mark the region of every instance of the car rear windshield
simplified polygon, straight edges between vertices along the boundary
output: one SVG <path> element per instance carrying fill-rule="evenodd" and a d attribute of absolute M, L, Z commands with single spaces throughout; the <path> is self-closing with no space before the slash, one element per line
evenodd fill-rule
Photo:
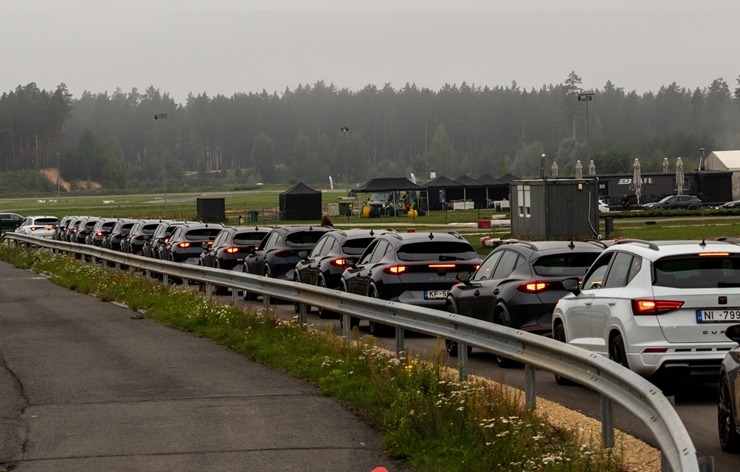
<path fill-rule="evenodd" d="M 233 240 L 234 244 L 245 245 L 252 245 L 259 244 L 262 240 L 266 233 L 254 232 L 235 233 Z"/>
<path fill-rule="evenodd" d="M 708 253 L 704 255 L 696 254 L 674 257 L 664 258 L 654 262 L 654 285 L 678 288 L 706 288 L 729 287 L 740 287 L 740 254 L 717 253 L 713 255 Z"/>
<path fill-rule="evenodd" d="M 416 242 L 406 244 L 399 248 L 397 253 L 399 260 L 410 261 L 427 261 L 429 260 L 440 261 L 470 260 L 477 257 L 477 254 L 470 244 L 465 242 L 443 241 L 430 241 L 426 242 Z"/>
<path fill-rule="evenodd" d="M 285 239 L 286 243 L 286 246 L 298 246 L 315 245 L 322 236 L 323 236 L 324 232 L 312 231 L 299 231 L 287 235 Z"/>
<path fill-rule="evenodd" d="M 598 252 L 578 253 L 568 252 L 568 253 L 544 255 L 538 258 L 532 265 L 533 269 L 537 275 L 546 276 L 571 276 L 584 275 L 599 254 Z"/>
<path fill-rule="evenodd" d="M 59 224 L 59 220 L 55 218 L 39 218 L 35 219 L 35 224 L 38 225 L 57 225 Z"/>
<path fill-rule="evenodd" d="M 223 228 L 217 227 L 212 228 L 207 228 L 193 229 L 188 231 L 185 236 L 187 240 L 192 241 L 207 241 L 214 238 Z"/>
<path fill-rule="evenodd" d="M 362 238 L 350 239 L 345 241 L 342 246 L 342 250 L 344 254 L 351 255 L 361 255 L 364 251 L 374 239 L 374 237 L 370 237 L 366 238 Z"/>

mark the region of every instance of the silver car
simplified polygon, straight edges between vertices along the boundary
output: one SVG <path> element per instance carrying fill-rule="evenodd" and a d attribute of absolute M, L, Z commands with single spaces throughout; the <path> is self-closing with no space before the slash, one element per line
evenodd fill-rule
<path fill-rule="evenodd" d="M 58 218 L 54 216 L 27 216 L 21 223 L 15 231 L 15 232 L 40 238 L 53 239 L 55 231 L 55 229 L 60 223 Z"/>

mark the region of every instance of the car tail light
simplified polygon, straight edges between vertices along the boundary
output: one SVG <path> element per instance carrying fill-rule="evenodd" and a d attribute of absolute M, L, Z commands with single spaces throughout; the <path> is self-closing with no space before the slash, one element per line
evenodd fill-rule
<path fill-rule="evenodd" d="M 181 242 L 177 244 L 177 247 L 182 248 L 187 248 L 191 246 L 191 243 L 189 242 Z"/>
<path fill-rule="evenodd" d="M 100 231 L 99 230 L 96 234 L 96 236 L 99 236 L 100 237 L 104 235 L 104 233 Z"/>
<path fill-rule="evenodd" d="M 168 244 L 170 240 L 170 238 L 166 237 L 165 238 L 164 237 L 162 241 L 163 243 L 164 244 Z"/>
<path fill-rule="evenodd" d="M 529 281 L 521 283 L 516 287 L 518 291 L 526 293 L 532 293 L 536 294 L 544 291 L 553 288 L 554 284 L 552 283 L 541 281 Z"/>
<path fill-rule="evenodd" d="M 330 261 L 330 264 L 334 266 L 340 267 L 344 267 L 348 265 L 348 260 L 345 258 L 337 258 Z"/>
<path fill-rule="evenodd" d="M 295 251 L 291 250 L 279 250 L 274 253 L 274 256 L 279 257 L 289 257 L 293 255 Z"/>
<path fill-rule="evenodd" d="M 131 239 L 138 240 L 143 240 L 144 238 L 144 236 L 142 235 L 138 235 L 134 237 Z"/>
<path fill-rule="evenodd" d="M 729 256 L 729 252 L 703 252 L 698 254 L 701 257 L 724 257 Z"/>
<path fill-rule="evenodd" d="M 428 267 L 432 269 L 451 269 L 456 267 L 456 264 L 453 264 L 448 263 L 444 264 L 429 264 Z"/>
<path fill-rule="evenodd" d="M 682 301 L 659 300 L 649 299 L 633 299 L 631 302 L 633 314 L 637 316 L 644 315 L 658 315 L 679 309 L 683 306 L 684 302 Z"/>
<path fill-rule="evenodd" d="M 389 266 L 383 269 L 384 272 L 389 274 L 398 275 L 407 271 L 408 267 L 407 266 L 399 265 L 392 265 L 394 266 Z"/>
<path fill-rule="evenodd" d="M 229 254 L 234 254 L 238 252 L 239 252 L 240 248 L 236 247 L 230 247 L 225 249 L 225 252 Z"/>

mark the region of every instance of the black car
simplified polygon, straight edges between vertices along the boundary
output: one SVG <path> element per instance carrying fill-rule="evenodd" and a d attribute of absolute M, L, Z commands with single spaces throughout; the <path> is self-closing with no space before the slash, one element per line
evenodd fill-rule
<path fill-rule="evenodd" d="M 216 236 L 225 227 L 219 223 L 199 223 L 184 223 L 176 227 L 167 243 L 160 248 L 160 258 L 167 261 L 194 264 L 199 264 L 201 254 L 204 250 L 203 243 L 212 243 Z"/>
<path fill-rule="evenodd" d="M 83 222 L 91 217 L 88 216 L 78 216 L 70 221 L 66 229 L 65 233 L 62 234 L 62 240 L 69 242 L 77 242 L 76 236 L 80 225 L 85 223 Z"/>
<path fill-rule="evenodd" d="M 172 233 L 178 225 L 185 223 L 183 222 L 161 220 L 151 237 L 145 243 L 142 249 L 142 253 L 145 257 L 149 257 L 157 259 L 160 259 L 160 250 L 163 245 L 167 244 Z"/>
<path fill-rule="evenodd" d="M 702 208 L 703 202 L 697 196 L 687 195 L 672 195 L 664 198 L 657 202 L 647 203 L 641 206 L 644 210 L 666 209 L 674 209 L 697 210 Z"/>
<path fill-rule="evenodd" d="M 103 240 L 108 236 L 118 220 L 109 218 L 101 218 L 95 225 L 91 233 L 87 235 L 86 242 L 88 244 L 93 245 L 98 247 L 102 247 Z"/>
<path fill-rule="evenodd" d="M 102 247 L 116 251 L 121 251 L 121 244 L 126 235 L 130 232 L 131 229 L 138 220 L 132 219 L 120 219 L 113 227 L 108 235 L 103 240 Z"/>
<path fill-rule="evenodd" d="M 77 226 L 72 242 L 75 242 L 79 244 L 87 244 L 87 238 L 92 232 L 95 226 L 102 218 L 96 217 L 88 217 L 81 220 Z"/>
<path fill-rule="evenodd" d="M 460 283 L 451 288 L 445 303 L 445 309 L 450 312 L 542 335 L 551 335 L 552 325 L 552 313 L 558 300 L 569 293 L 563 286 L 562 281 L 567 278 L 584 275 L 590 266 L 606 247 L 601 241 L 550 241 L 528 242 L 512 240 L 499 246 L 486 257 L 478 270 L 473 273 L 463 273 L 458 276 Z M 457 355 L 457 344 L 446 340 L 446 349 L 450 355 Z M 497 361 L 501 366 L 514 365 L 507 358 L 496 356 Z"/>
<path fill-rule="evenodd" d="M 239 226 L 235 227 L 227 227 L 221 230 L 211 245 L 204 249 L 204 251 L 200 256 L 200 264 L 206 267 L 220 268 L 226 270 L 231 270 L 237 267 L 241 270 L 245 256 L 249 253 L 250 248 L 256 249 L 264 238 L 269 232 L 271 228 L 250 226 Z"/>
<path fill-rule="evenodd" d="M 124 236 L 121 245 L 121 251 L 124 252 L 136 255 L 142 255 L 143 248 L 145 244 L 152 236 L 156 229 L 160 225 L 160 220 L 140 220 L 133 225 L 127 235 Z"/>
<path fill-rule="evenodd" d="M 294 280 L 321 287 L 336 289 L 340 288 L 341 275 L 345 269 L 356 262 L 370 243 L 374 240 L 378 232 L 374 230 L 352 229 L 350 230 L 336 230 L 325 233 L 305 259 L 301 260 L 296 264 Z M 319 307 L 319 316 L 323 318 L 330 314 Z M 301 307 L 296 305 L 297 310 Z"/>
<path fill-rule="evenodd" d="M 0 213 L 0 232 L 8 231 L 12 231 L 19 226 L 24 219 L 24 217 L 20 215 L 13 213 Z"/>
<path fill-rule="evenodd" d="M 281 279 L 294 280 L 294 268 L 301 259 L 301 253 L 306 254 L 312 250 L 318 241 L 326 232 L 333 231 L 333 228 L 317 226 L 288 226 L 272 228 L 256 249 L 252 249 L 245 257 L 242 270 L 246 273 Z M 244 299 L 253 299 L 253 295 L 245 292 Z"/>
<path fill-rule="evenodd" d="M 385 232 L 377 236 L 361 255 L 357 264 L 353 265 L 342 273 L 340 289 L 355 294 L 432 308 L 443 309 L 448 292 L 457 281 L 457 274 L 475 271 L 481 263 L 481 259 L 469 242 L 456 232 L 429 232 L 407 233 Z M 370 327 L 371 333 L 378 335 L 386 333 L 387 327 L 371 322 Z M 352 325 L 357 325 L 357 320 L 351 320 Z"/>

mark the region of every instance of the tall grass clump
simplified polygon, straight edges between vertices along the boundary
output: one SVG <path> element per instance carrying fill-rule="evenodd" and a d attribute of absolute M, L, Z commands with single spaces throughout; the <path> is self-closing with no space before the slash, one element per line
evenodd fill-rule
<path fill-rule="evenodd" d="M 0 245 L 0 258 L 20 267 L 47 274 L 56 283 L 107 300 L 126 304 L 141 316 L 209 338 L 261 363 L 314 383 L 323 394 L 339 399 L 367 421 L 384 432 L 384 444 L 387 456 L 401 460 L 418 471 L 453 471 L 488 472 L 492 470 L 523 471 L 626 471 L 617 451 L 592 447 L 590 439 L 550 424 L 525 407 L 519 395 L 501 385 L 481 380 L 461 382 L 445 365 L 444 351 L 440 344 L 431 356 L 423 360 L 404 352 L 399 356 L 377 346 L 374 339 L 355 330 L 350 342 L 346 342 L 329 328 L 325 330 L 300 324 L 296 318 L 288 320 L 278 318 L 268 311 L 247 312 L 215 301 L 209 301 L 187 287 L 163 285 L 147 277 L 76 260 L 72 257 L 41 251 Z"/>

